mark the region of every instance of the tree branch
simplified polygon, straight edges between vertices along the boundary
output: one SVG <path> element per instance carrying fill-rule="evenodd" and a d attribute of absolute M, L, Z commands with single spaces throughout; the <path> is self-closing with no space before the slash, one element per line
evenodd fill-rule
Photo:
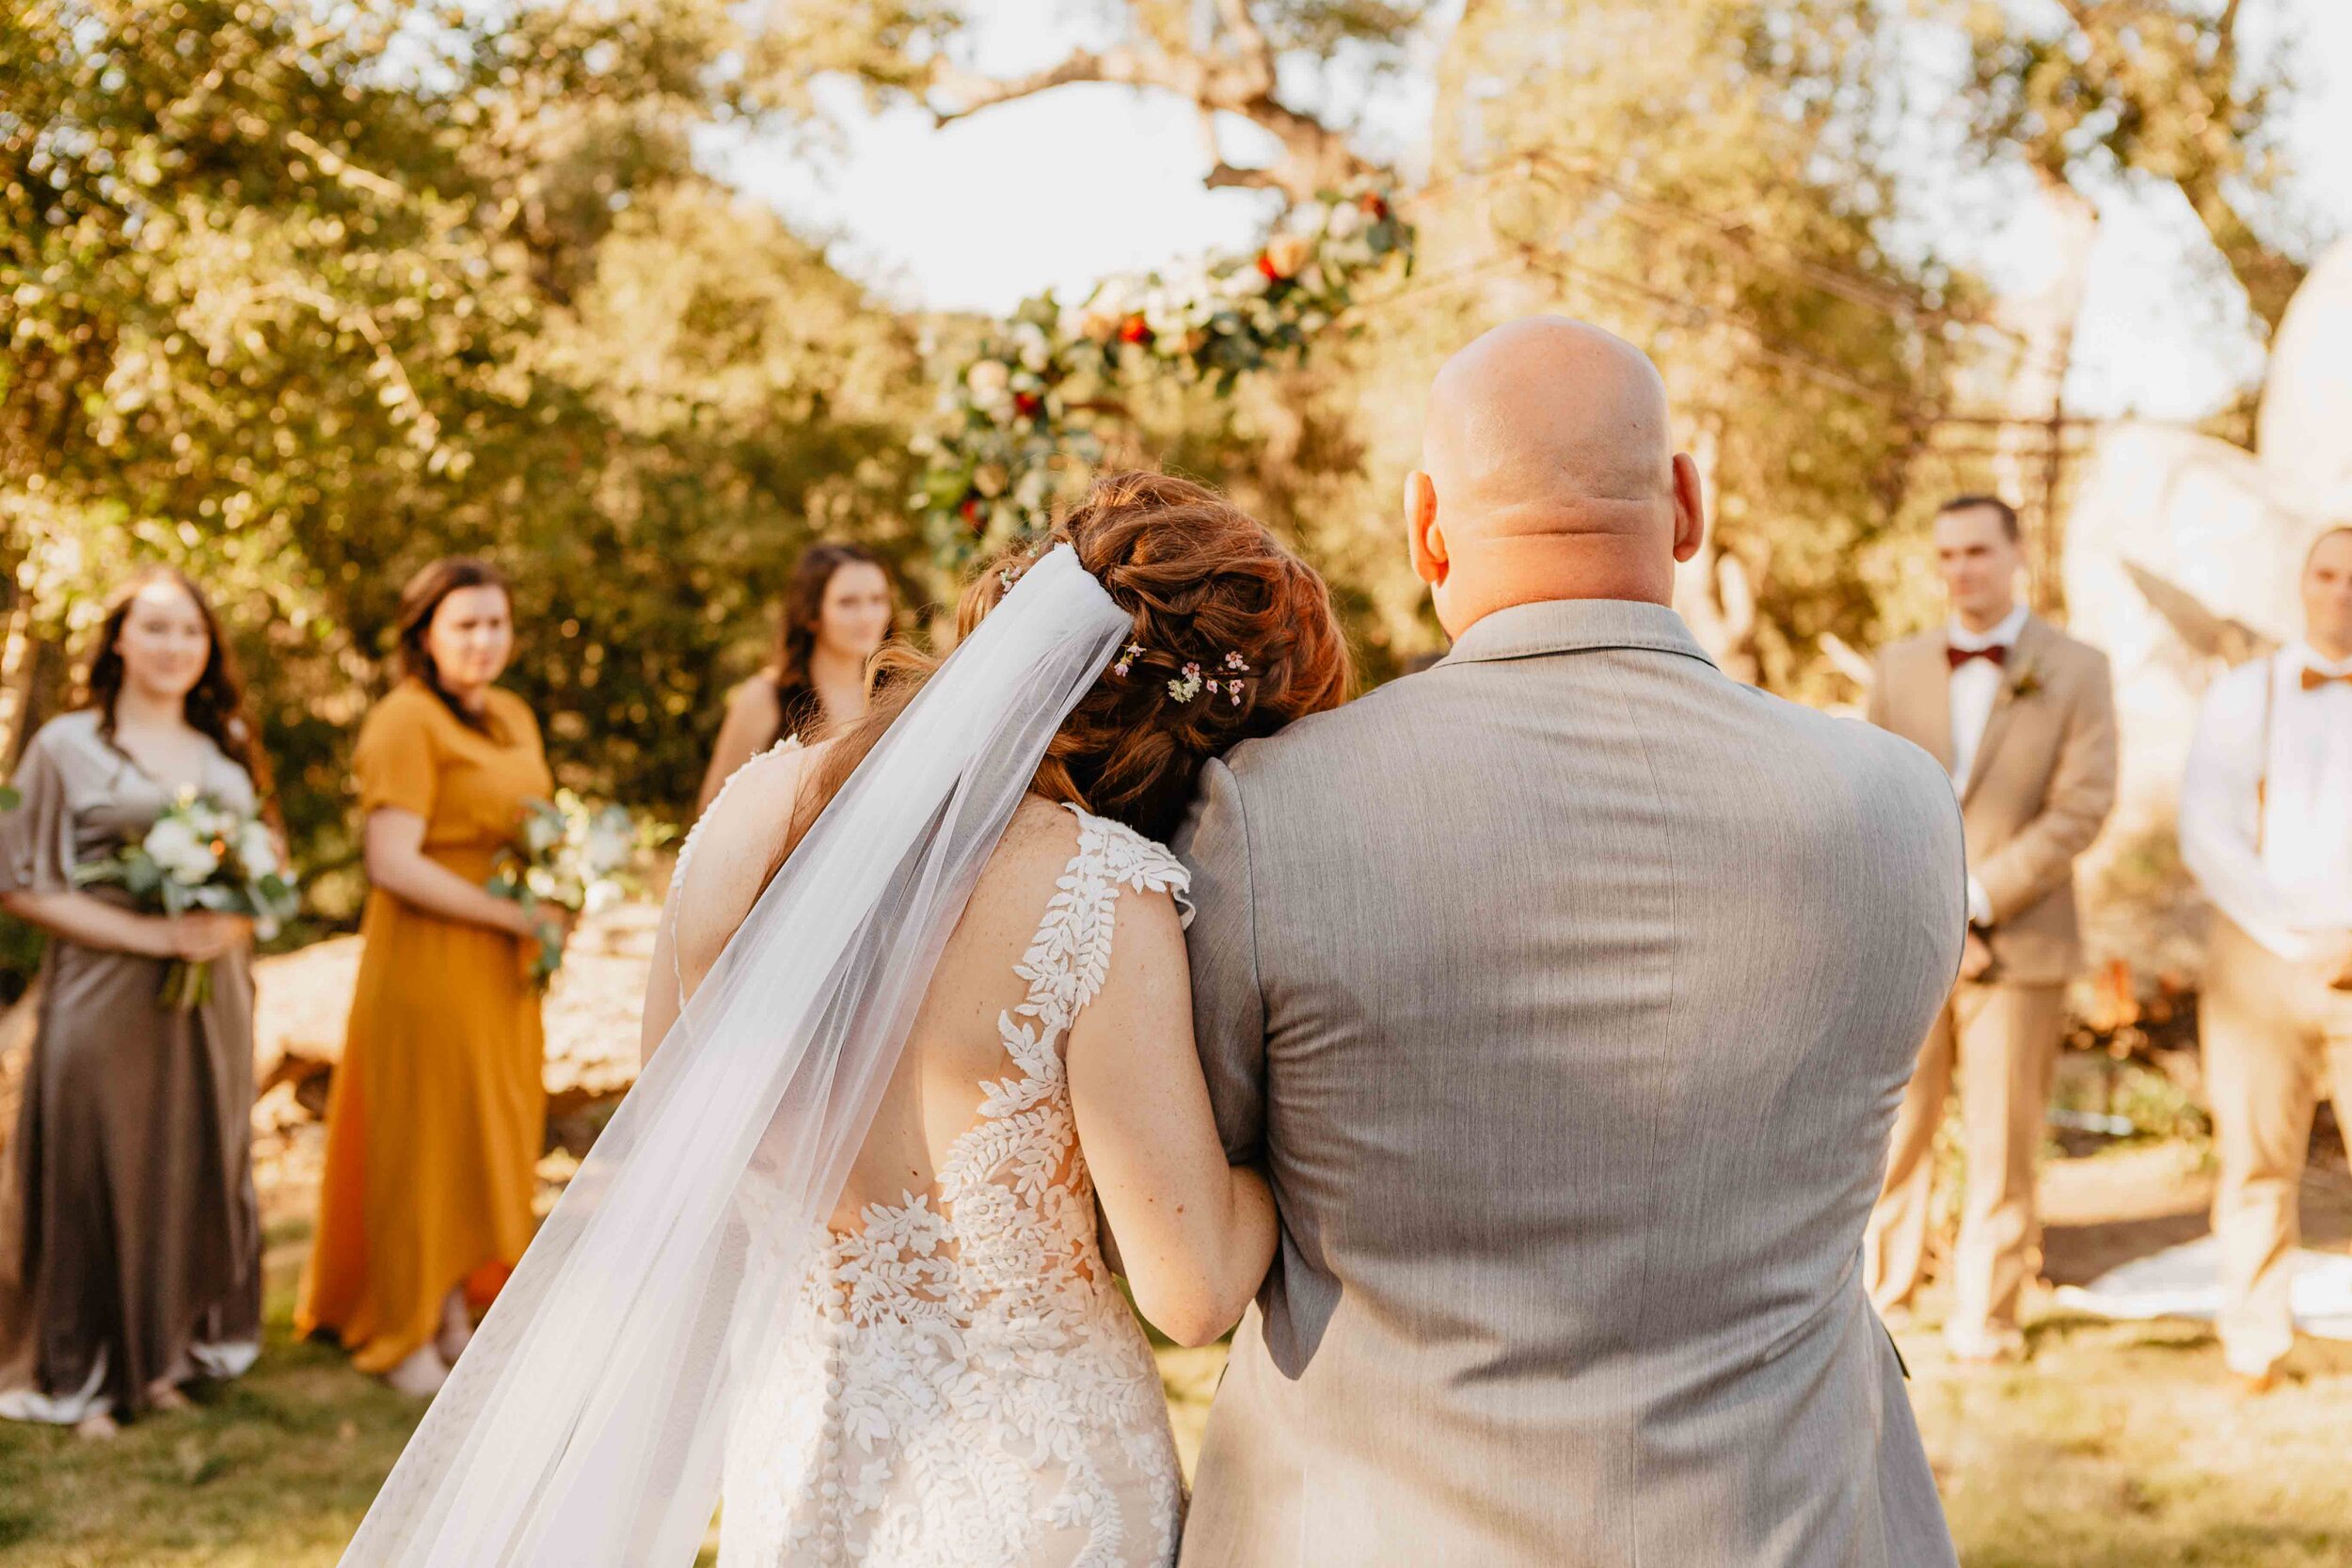
<path fill-rule="evenodd" d="M 1208 189 L 1249 189 L 1286 190 L 1286 184 L 1276 170 L 1240 167 L 1219 160 L 1210 170 L 1203 181 Z"/>
<path fill-rule="evenodd" d="M 1057 87 L 1082 82 L 1160 87 L 1190 97 L 1193 84 L 1184 73 L 1168 70 L 1165 56 L 1147 57 L 1124 46 L 1101 53 L 1078 50 L 1056 65 L 1021 77 L 996 78 L 943 66 L 933 75 L 930 86 L 957 102 L 957 106 L 944 109 L 930 104 L 935 123 L 943 126 L 989 107 L 1050 91 Z"/>
<path fill-rule="evenodd" d="M 1270 92 L 1276 80 L 1276 63 L 1269 40 L 1251 11 L 1248 0 L 1216 0 L 1217 11 L 1241 63 L 1251 71 L 1253 82 L 1253 96 Z"/>
<path fill-rule="evenodd" d="M 1279 188 L 1295 200 L 1311 199 L 1319 190 L 1378 171 L 1352 149 L 1344 135 L 1313 117 L 1284 106 L 1274 98 L 1274 64 L 1271 46 L 1243 0 L 1218 0 L 1220 12 L 1241 54 L 1188 55 L 1123 45 L 1102 51 L 1077 50 L 1054 66 L 1025 75 L 1000 79 L 939 64 L 930 77 L 923 99 L 940 127 L 991 107 L 1078 83 L 1091 82 L 1163 90 L 1194 104 L 1208 122 L 1219 112 L 1234 113 L 1265 129 L 1282 143 L 1285 156 L 1271 169 L 1240 169 L 1224 162 L 1210 133 L 1210 188 Z"/>

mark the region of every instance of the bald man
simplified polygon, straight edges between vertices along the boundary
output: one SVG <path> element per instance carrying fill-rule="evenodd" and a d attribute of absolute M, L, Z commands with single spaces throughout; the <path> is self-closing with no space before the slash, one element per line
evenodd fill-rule
<path fill-rule="evenodd" d="M 1422 463 L 1405 488 L 1407 547 L 1455 647 L 1434 668 L 1211 763 L 1179 847 L 1194 869 L 1192 959 L 1198 1037 L 1229 1152 L 1270 1170 L 1284 1224 L 1278 1262 L 1240 1331 L 1209 1424 L 1182 1558 L 1187 1568 L 1948 1568 L 1955 1558 L 1892 1347 L 1860 1288 L 1861 1239 L 1916 1044 L 1953 982 L 1966 927 L 1961 819 L 1941 767 L 1899 737 L 1780 702 L 1724 677 L 1667 605 L 1703 528 L 1696 469 L 1672 449 L 1662 384 L 1639 352 L 1593 327 L 1547 317 L 1489 332 L 1447 364 L 1432 389 Z"/>

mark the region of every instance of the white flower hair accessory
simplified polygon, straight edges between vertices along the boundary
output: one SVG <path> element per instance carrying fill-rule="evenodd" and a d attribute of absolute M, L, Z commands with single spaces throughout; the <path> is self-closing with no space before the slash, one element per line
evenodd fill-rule
<path fill-rule="evenodd" d="M 1222 667 L 1230 675 L 1205 679 L 1199 663 L 1186 663 L 1181 677 L 1166 682 L 1171 699 L 1180 705 L 1188 704 L 1204 691 L 1213 698 L 1223 694 L 1234 707 L 1242 705 L 1245 688 L 1243 676 L 1250 673 L 1250 667 L 1237 652 L 1228 652 Z M 1114 669 L 1124 674 L 1124 669 L 1116 664 Z"/>

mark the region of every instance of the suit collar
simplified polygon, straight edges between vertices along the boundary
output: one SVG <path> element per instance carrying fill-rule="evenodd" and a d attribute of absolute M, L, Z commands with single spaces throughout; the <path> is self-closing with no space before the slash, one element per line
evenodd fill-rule
<path fill-rule="evenodd" d="M 2029 609 L 2021 603 L 1984 634 L 1971 633 L 1955 619 L 1947 624 L 1946 641 L 1948 646 L 1969 652 L 1981 651 L 1994 646 L 2012 647 L 2017 643 L 2030 617 Z"/>
<path fill-rule="evenodd" d="M 1602 649 L 1645 649 L 1689 657 L 1713 667 L 1713 662 L 1675 610 L 1654 603 L 1610 599 L 1540 601 L 1513 607 L 1488 614 L 1465 631 L 1442 664 L 1502 660 Z"/>
<path fill-rule="evenodd" d="M 2283 657 L 2290 669 L 2310 671 L 2330 677 L 2352 673 L 2352 660 L 2332 663 L 2323 658 L 2306 640 L 2297 638 L 2283 650 Z"/>

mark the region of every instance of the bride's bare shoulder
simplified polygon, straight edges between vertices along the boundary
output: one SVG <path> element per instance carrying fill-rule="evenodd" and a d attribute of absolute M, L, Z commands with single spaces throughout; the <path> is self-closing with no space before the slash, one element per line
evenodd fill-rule
<path fill-rule="evenodd" d="M 1064 808 L 1031 795 L 1021 802 L 982 872 L 966 910 L 963 925 L 967 935 L 1026 945 L 1078 847 L 1078 820 Z"/>
<path fill-rule="evenodd" d="M 754 904 L 796 829 L 796 817 L 804 811 L 804 786 L 830 749 L 830 743 L 810 748 L 789 743 L 754 757 L 732 774 L 692 833 L 691 843 L 691 897 L 678 897 L 676 937 L 681 955 L 691 966 L 696 954 L 716 955 Z"/>

